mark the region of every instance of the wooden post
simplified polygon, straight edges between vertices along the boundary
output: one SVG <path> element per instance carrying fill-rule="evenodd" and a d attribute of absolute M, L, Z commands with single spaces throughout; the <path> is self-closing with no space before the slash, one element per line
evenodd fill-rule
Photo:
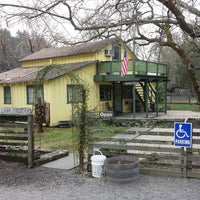
<path fill-rule="evenodd" d="M 191 104 L 191 95 L 189 95 L 189 104 Z"/>
<path fill-rule="evenodd" d="M 133 118 L 137 117 L 136 116 L 136 100 L 135 85 L 136 84 L 135 81 L 132 87 L 132 96 L 133 102 L 131 103 L 133 104 L 132 107 L 133 105 L 132 109 L 133 107 L 132 113 L 133 111 Z M 135 80 L 135 62 L 137 61 L 133 60 L 133 76 Z"/>
<path fill-rule="evenodd" d="M 28 115 L 28 128 L 27 126 L 28 132 L 28 168 L 32 168 L 34 164 L 34 137 L 33 133 L 34 135 L 33 128 L 33 115 Z"/>
<path fill-rule="evenodd" d="M 185 147 L 181 147 L 181 176 L 185 176 L 184 171 L 185 166 L 184 168 L 185 159 L 185 157 L 184 153 L 185 155 L 184 148 Z"/>
<path fill-rule="evenodd" d="M 165 92 L 164 90 L 165 94 L 165 101 L 164 99 L 165 103 L 165 110 L 164 111 L 166 115 L 167 113 L 167 81 L 165 82 L 164 83 Z"/>
<path fill-rule="evenodd" d="M 135 87 L 135 82 L 132 87 L 132 91 L 133 97 L 132 95 L 133 103 L 133 118 L 137 117 L 136 116 L 136 100 Z"/>
<path fill-rule="evenodd" d="M 187 148 L 186 151 L 186 177 L 189 177 L 190 176 L 189 173 L 190 172 L 192 171 L 192 157 L 191 159 L 192 153 L 192 148 Z"/>
<path fill-rule="evenodd" d="M 156 108 L 156 115 L 158 118 L 158 105 L 159 101 L 158 96 L 159 95 L 158 92 L 158 81 L 156 81 L 156 100 L 155 104 Z M 157 73 L 158 73 L 158 72 L 157 71 Z"/>
<path fill-rule="evenodd" d="M 88 161 L 87 168 L 87 172 L 91 173 L 92 171 L 91 161 L 91 157 L 93 154 L 93 132 L 91 128 L 90 128 L 88 132 Z"/>
<path fill-rule="evenodd" d="M 148 82 L 146 81 L 143 83 L 145 84 L 144 89 L 145 90 L 144 93 L 145 97 L 144 95 L 145 102 L 145 106 L 146 118 L 148 118 L 148 103 L 149 93 Z"/>

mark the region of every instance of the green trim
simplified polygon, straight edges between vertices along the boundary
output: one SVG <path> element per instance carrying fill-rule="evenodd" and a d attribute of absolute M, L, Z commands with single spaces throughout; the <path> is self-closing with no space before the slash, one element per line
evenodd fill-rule
<path fill-rule="evenodd" d="M 137 82 L 141 81 L 142 82 L 148 80 L 150 82 L 159 81 L 163 82 L 161 81 L 168 81 L 168 77 L 156 77 L 148 76 L 134 75 L 136 76 L 131 75 L 127 75 L 123 77 L 119 76 L 121 75 L 116 76 L 112 75 L 114 76 L 98 75 L 94 75 L 94 81 L 97 82 L 119 82 L 117 81 L 124 82 Z"/>
<path fill-rule="evenodd" d="M 42 102 L 44 99 L 44 92 L 43 85 L 26 85 L 26 100 L 28 105 L 32 105 L 32 104 L 36 103 L 37 99 L 35 98 L 38 97 L 38 91 L 39 89 L 42 93 Z M 33 89 L 33 98 L 32 96 L 33 100 L 31 102 L 30 97 L 29 95 L 32 95 L 28 93 L 30 93 L 29 89 Z"/>
<path fill-rule="evenodd" d="M 120 76 L 121 72 L 121 65 L 122 61 L 110 61 L 98 62 L 97 67 L 97 71 L 96 75 L 105 76 L 106 79 L 109 76 L 116 76 L 121 77 L 121 80 L 119 81 L 124 81 L 125 78 L 126 80 L 128 76 L 131 77 L 131 76 L 140 77 L 140 79 L 148 80 L 150 79 L 155 80 L 159 80 L 161 77 L 166 79 L 167 77 L 168 79 L 167 66 L 166 64 L 157 64 L 159 63 L 145 61 L 130 59 L 129 62 L 128 66 L 128 70 L 127 75 L 122 77 Z"/>
<path fill-rule="evenodd" d="M 84 87 L 84 85 L 82 84 L 67 84 L 66 87 L 67 103 L 67 104 L 72 103 L 78 103 L 82 102 L 83 98 L 82 100 L 83 95 L 82 94 Z"/>
<path fill-rule="evenodd" d="M 99 87 L 99 91 L 100 101 L 111 101 L 111 85 L 100 85 Z"/>
<path fill-rule="evenodd" d="M 4 93 L 4 104 L 11 104 L 12 100 L 11 94 L 11 90 L 10 86 L 5 86 L 3 87 Z"/>

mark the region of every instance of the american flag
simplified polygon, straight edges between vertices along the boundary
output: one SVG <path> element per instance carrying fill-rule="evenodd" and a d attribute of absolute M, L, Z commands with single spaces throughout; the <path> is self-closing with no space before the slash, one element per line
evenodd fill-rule
<path fill-rule="evenodd" d="M 126 48 L 124 51 L 124 56 L 121 68 L 121 76 L 125 76 L 127 72 L 128 64 L 129 60 L 128 56 L 126 52 Z"/>

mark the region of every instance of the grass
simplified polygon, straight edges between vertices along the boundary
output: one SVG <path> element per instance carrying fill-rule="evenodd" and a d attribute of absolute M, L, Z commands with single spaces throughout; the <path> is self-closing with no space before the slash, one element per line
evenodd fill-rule
<path fill-rule="evenodd" d="M 78 134 L 78 130 L 74 128 L 44 128 L 44 132 L 42 133 L 35 133 L 35 146 L 37 146 L 41 148 L 42 149 L 55 149 L 68 150 L 69 152 L 73 152 L 74 148 L 76 149 L 77 147 L 77 143 L 76 145 Z M 96 126 L 95 129 L 99 129 L 110 130 L 110 129 L 115 130 L 121 130 L 125 129 L 124 127 Z M 105 133 L 107 134 L 101 133 L 99 134 L 95 134 L 95 136 L 100 137 L 109 137 L 107 138 L 114 136 L 114 134 L 110 133 Z"/>
<path fill-rule="evenodd" d="M 173 110 L 178 110 L 193 111 L 198 111 L 199 109 L 199 105 L 195 104 L 168 104 L 169 107 L 170 105 L 170 109 Z"/>
<path fill-rule="evenodd" d="M 70 128 L 45 128 L 43 133 L 35 133 L 35 144 L 36 146 L 40 146 L 43 149 L 59 149 L 72 151 L 73 145 L 73 140 L 72 129 Z"/>
<path fill-rule="evenodd" d="M 199 111 L 200 107 L 199 105 L 195 104 L 167 104 L 167 107 L 170 107 L 170 110 L 176 110 L 191 111 Z M 159 109 L 164 108 L 164 104 L 159 104 L 158 107 Z"/>
<path fill-rule="evenodd" d="M 77 145 L 76 143 L 78 135 L 78 130 L 70 128 L 45 128 L 43 133 L 37 134 L 39 133 L 35 133 L 35 145 L 45 149 L 56 149 L 69 150 L 69 152 L 73 152 L 75 146 L 77 149 Z M 197 111 L 199 110 L 199 106 L 195 104 L 167 104 L 169 105 L 171 110 L 186 110 Z M 97 129 L 101 129 L 108 130 L 112 129 L 113 130 L 123 130 L 127 128 L 125 127 L 105 126 L 96 126 L 93 128 Z M 98 133 L 100 134 L 95 134 L 95 136 L 100 137 L 109 137 L 107 138 L 114 136 L 114 134 L 110 133 Z M 160 105 L 161 108 L 164 105 Z"/>
<path fill-rule="evenodd" d="M 108 126 L 98 126 L 94 127 L 94 129 L 109 130 L 116 130 L 120 131 L 121 130 L 125 130 L 126 128 L 127 127 L 122 127 Z M 94 136 L 97 137 L 110 138 L 116 135 L 113 133 L 95 133 Z"/>

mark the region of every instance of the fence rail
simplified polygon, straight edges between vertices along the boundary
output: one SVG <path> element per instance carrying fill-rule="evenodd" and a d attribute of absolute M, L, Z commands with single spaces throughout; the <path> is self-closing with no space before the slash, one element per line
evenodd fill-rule
<path fill-rule="evenodd" d="M 34 116 L 30 115 L 26 117 L 26 122 L 20 123 L 16 123 L 12 120 L 14 119 L 13 116 L 11 122 L 10 119 L 7 115 L 4 120 L 4 116 L 1 116 L 0 129 L 0 158 L 5 160 L 16 161 L 20 161 L 28 164 L 28 167 L 33 167 L 34 161 L 34 152 L 33 131 L 33 117 Z M 23 115 L 23 119 L 24 121 L 24 117 Z M 19 116 L 16 117 L 19 118 Z"/>
<path fill-rule="evenodd" d="M 109 133 L 109 131 L 99 130 L 91 130 L 89 134 L 89 149 L 90 157 L 94 151 L 98 149 L 102 151 L 107 157 L 122 154 L 130 154 L 136 156 L 140 159 L 140 172 L 144 174 L 165 175 L 175 176 L 180 177 L 191 177 L 200 178 L 200 132 L 193 132 L 193 147 L 188 149 L 183 148 L 174 146 L 173 137 L 173 129 L 169 129 L 161 132 L 151 129 L 145 132 L 130 132 L 126 131 L 122 132 L 110 130 L 111 137 L 105 137 L 105 135 Z M 100 137 L 103 133 L 104 137 Z"/>
<path fill-rule="evenodd" d="M 198 102 L 197 95 L 193 94 L 182 94 L 170 93 L 172 94 L 167 94 L 167 103 L 176 103 L 191 104 L 197 104 Z"/>

